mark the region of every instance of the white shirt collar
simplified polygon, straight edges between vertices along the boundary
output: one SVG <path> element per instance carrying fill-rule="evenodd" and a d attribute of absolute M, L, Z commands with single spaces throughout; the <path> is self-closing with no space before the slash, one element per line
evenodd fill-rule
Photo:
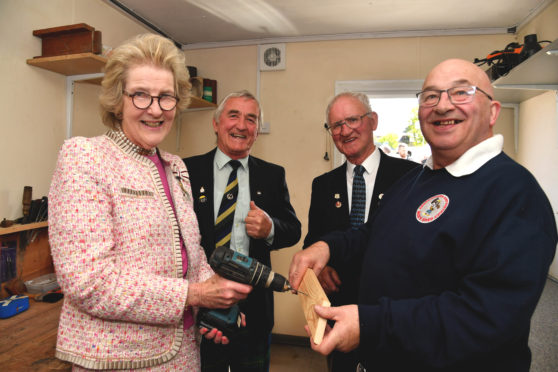
<path fill-rule="evenodd" d="M 473 173 L 490 160 L 498 155 L 503 150 L 503 135 L 497 134 L 472 147 L 463 154 L 453 163 L 444 168 L 454 177 L 459 177 Z M 433 164 L 432 155 L 426 161 L 425 165 L 432 169 L 433 169 Z"/>
<path fill-rule="evenodd" d="M 361 165 L 365 168 L 366 172 L 370 174 L 379 167 L 380 159 L 380 153 L 378 147 L 376 147 L 372 154 L 371 154 L 363 161 Z M 356 165 L 347 160 L 347 179 L 351 179 L 353 176 L 354 169 Z"/>
<path fill-rule="evenodd" d="M 227 165 L 230 160 L 232 160 L 229 156 L 225 154 L 218 148 L 217 148 L 215 156 L 215 162 L 219 170 L 220 170 L 225 166 Z M 245 157 L 237 160 L 241 163 L 242 168 L 247 169 L 248 161 L 248 156 Z"/>

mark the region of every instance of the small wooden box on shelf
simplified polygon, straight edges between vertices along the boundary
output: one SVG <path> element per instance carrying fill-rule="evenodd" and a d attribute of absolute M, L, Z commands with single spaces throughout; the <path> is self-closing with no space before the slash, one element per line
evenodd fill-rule
<path fill-rule="evenodd" d="M 84 53 L 89 53 L 100 54 L 102 51 L 102 35 L 100 31 L 96 31 L 95 28 L 83 23 L 68 25 L 36 30 L 33 31 L 33 35 L 42 39 L 42 55 L 39 57 L 44 57 L 64 55 Z"/>

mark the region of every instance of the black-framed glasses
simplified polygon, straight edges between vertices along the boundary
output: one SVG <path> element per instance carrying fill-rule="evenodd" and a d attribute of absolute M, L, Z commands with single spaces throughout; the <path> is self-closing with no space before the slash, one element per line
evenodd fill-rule
<path fill-rule="evenodd" d="M 485 95 L 492 101 L 493 99 L 490 95 L 477 86 L 457 86 L 459 87 L 454 87 L 444 90 L 425 90 L 416 94 L 420 106 L 425 107 L 431 107 L 435 106 L 439 103 L 442 93 L 447 92 L 449 99 L 452 104 L 457 105 L 468 103 L 472 101 L 477 91 L 481 92 Z"/>
<path fill-rule="evenodd" d="M 136 108 L 141 109 L 146 109 L 150 107 L 153 102 L 153 99 L 157 99 L 159 107 L 163 111 L 169 111 L 173 110 L 176 106 L 178 101 L 177 97 L 167 94 L 163 94 L 159 96 L 152 96 L 144 92 L 139 91 L 134 93 L 129 93 L 123 90 L 123 94 L 124 94 L 132 99 L 132 102 Z"/>
<path fill-rule="evenodd" d="M 343 126 L 344 125 L 351 129 L 357 129 L 361 124 L 363 118 L 372 112 L 367 112 L 362 115 L 353 116 L 345 118 L 339 121 L 335 122 L 329 125 L 325 122 L 324 127 L 329 131 L 331 135 L 336 135 L 340 134 Z"/>

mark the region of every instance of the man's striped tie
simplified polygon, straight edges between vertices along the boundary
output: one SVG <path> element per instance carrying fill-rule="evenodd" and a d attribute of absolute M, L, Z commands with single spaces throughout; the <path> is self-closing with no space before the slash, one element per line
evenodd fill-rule
<path fill-rule="evenodd" d="M 352 200 L 350 216 L 350 223 L 352 228 L 355 229 L 359 226 L 364 223 L 365 212 L 366 198 L 366 189 L 365 182 L 363 176 L 365 169 L 362 165 L 355 166 L 354 173 L 352 189 Z"/>
<path fill-rule="evenodd" d="M 218 213 L 218 216 L 215 222 L 215 237 L 216 247 L 223 246 L 229 246 L 231 238 L 234 215 L 238 192 L 237 168 L 242 164 L 237 160 L 232 160 L 228 162 L 232 168 L 228 181 L 228 183 L 223 195 Z"/>

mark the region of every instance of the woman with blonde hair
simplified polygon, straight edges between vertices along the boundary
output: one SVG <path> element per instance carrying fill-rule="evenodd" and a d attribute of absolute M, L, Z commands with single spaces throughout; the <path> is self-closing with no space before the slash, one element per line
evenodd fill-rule
<path fill-rule="evenodd" d="M 59 323 L 56 357 L 73 363 L 73 370 L 102 370 L 143 369 L 153 371 L 199 371 L 199 333 L 193 323 L 198 307 L 225 308 L 246 297 L 252 287 L 223 279 L 212 272 L 200 244 L 200 234 L 192 203 L 188 173 L 181 159 L 157 148 L 171 130 L 177 112 L 188 107 L 190 87 L 183 54 L 169 39 L 145 33 L 113 50 L 107 62 L 100 96 L 102 119 L 109 130 L 105 135 L 92 138 L 75 137 L 65 141 L 60 152 L 49 195 L 49 237 L 58 281 L 65 295 Z M 216 329 L 204 335 L 218 343 L 227 343 L 228 339 Z"/>

